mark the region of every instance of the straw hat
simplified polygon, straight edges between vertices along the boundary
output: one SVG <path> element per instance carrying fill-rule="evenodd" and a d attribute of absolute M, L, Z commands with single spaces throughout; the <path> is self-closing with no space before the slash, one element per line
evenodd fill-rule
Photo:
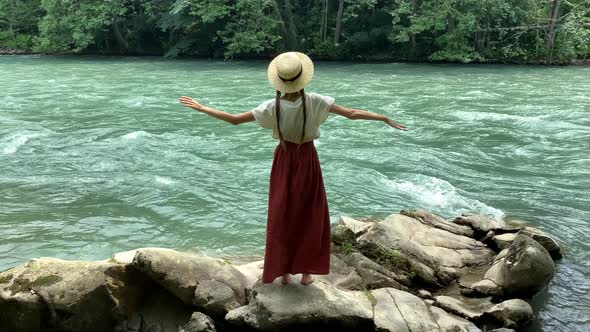
<path fill-rule="evenodd" d="M 287 52 L 279 55 L 272 60 L 268 68 L 268 78 L 272 85 L 275 89 L 284 93 L 289 93 L 296 92 L 304 88 L 312 79 L 314 71 L 314 66 L 312 60 L 305 54 L 298 52 Z"/>

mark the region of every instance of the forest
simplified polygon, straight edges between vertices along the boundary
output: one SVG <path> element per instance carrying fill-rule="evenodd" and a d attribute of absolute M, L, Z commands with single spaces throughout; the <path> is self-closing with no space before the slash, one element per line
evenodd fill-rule
<path fill-rule="evenodd" d="M 308 53 L 317 59 L 368 61 L 414 61 L 528 63 L 563 64 L 590 58 L 590 0 L 302 0 L 0 0 L 0 49 L 24 49 L 46 54 L 90 54 L 153 55 L 169 57 L 236 58 L 267 58 L 284 50 L 296 50 Z"/>

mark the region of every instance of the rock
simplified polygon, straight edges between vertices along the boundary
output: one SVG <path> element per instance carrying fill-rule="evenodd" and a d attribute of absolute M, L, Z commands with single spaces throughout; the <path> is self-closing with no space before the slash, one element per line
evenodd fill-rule
<path fill-rule="evenodd" d="M 513 233 L 503 233 L 505 234 L 496 235 L 492 237 L 492 239 L 499 249 L 502 250 L 507 249 L 513 241 L 517 234 Z"/>
<path fill-rule="evenodd" d="M 306 286 L 296 283 L 284 285 L 278 283 L 266 284 L 257 283 L 253 290 L 253 297 L 249 304 L 228 312 L 225 318 L 228 322 L 238 326 L 249 327 L 264 331 L 281 331 L 286 329 L 295 331 L 304 326 L 320 325 L 325 328 L 369 330 L 373 328 L 372 313 L 372 305 L 365 292 L 341 290 L 330 284 L 317 279 L 313 284 Z"/>
<path fill-rule="evenodd" d="M 555 266 L 551 257 L 545 248 L 531 238 L 522 234 L 518 234 L 504 256 L 494 261 L 493 265 L 487 270 L 482 281 L 472 285 L 473 289 L 481 294 L 488 295 L 492 295 L 503 298 L 510 298 L 519 297 L 530 298 L 536 294 L 547 285 L 554 275 L 555 270 Z"/>
<path fill-rule="evenodd" d="M 197 284 L 194 296 L 193 302 L 197 307 L 206 309 L 211 314 L 218 317 L 224 316 L 227 312 L 240 306 L 240 303 L 236 299 L 234 290 L 223 282 L 215 280 L 204 280 Z"/>
<path fill-rule="evenodd" d="M 494 252 L 488 248 L 484 244 L 473 239 L 428 226 L 413 218 L 398 214 L 394 214 L 379 222 L 358 238 L 359 248 L 365 255 L 388 267 L 397 272 L 405 271 L 428 285 L 438 286 L 447 284 L 462 274 L 466 267 L 487 264 L 492 260 Z"/>
<path fill-rule="evenodd" d="M 331 241 L 336 244 L 340 245 L 344 245 L 346 244 L 351 245 L 356 243 L 356 237 L 354 233 L 351 229 L 346 226 L 342 224 L 337 224 L 336 226 L 332 227 L 331 232 Z"/>
<path fill-rule="evenodd" d="M 144 291 L 151 282 L 146 278 L 126 266 L 107 262 L 90 262 L 68 261 L 52 258 L 32 259 L 22 266 L 0 273 L 0 327 L 12 331 L 26 331 L 50 328 L 55 328 L 65 331 L 102 331 L 111 330 L 134 310 L 139 307 Z"/>
<path fill-rule="evenodd" d="M 426 290 L 422 289 L 418 291 L 418 296 L 424 299 L 433 299 L 433 297 L 432 293 Z"/>
<path fill-rule="evenodd" d="M 215 332 L 216 330 L 214 321 L 208 316 L 202 313 L 198 312 L 194 312 L 191 317 L 188 323 L 178 329 L 178 332 Z"/>
<path fill-rule="evenodd" d="M 501 220 L 492 219 L 488 217 L 481 215 L 465 215 L 465 214 L 461 216 L 454 219 L 454 223 L 471 227 L 475 231 L 485 234 L 491 230 L 501 229 L 507 226 L 505 222 Z"/>
<path fill-rule="evenodd" d="M 442 331 L 446 332 L 463 331 L 469 332 L 480 331 L 474 324 L 466 320 L 448 313 L 440 309 L 431 306 L 419 298 L 409 293 L 391 288 L 383 288 L 371 291 L 371 295 L 374 305 L 374 317 L 375 331 L 389 331 L 393 332 L 414 331 Z"/>
<path fill-rule="evenodd" d="M 458 225 L 448 221 L 443 218 L 428 211 L 421 209 L 417 209 L 415 210 L 404 210 L 400 211 L 400 214 L 405 215 L 418 220 L 430 226 L 444 230 L 455 234 L 469 237 L 473 237 L 474 233 L 472 229 L 468 226 Z"/>
<path fill-rule="evenodd" d="M 355 237 L 361 235 L 367 231 L 374 223 L 372 222 L 366 222 L 343 216 L 340 219 L 340 224 L 341 224 L 348 228 L 354 233 Z"/>
<path fill-rule="evenodd" d="M 526 227 L 519 232 L 532 238 L 544 247 L 549 253 L 554 260 L 560 260 L 563 256 L 563 251 L 561 247 L 557 241 L 553 238 L 539 229 L 531 227 Z"/>
<path fill-rule="evenodd" d="M 245 276 L 246 280 L 246 292 L 248 295 L 251 291 L 254 285 L 257 281 L 261 280 L 262 277 L 264 261 L 260 260 L 261 261 L 257 261 L 241 265 L 234 266 L 235 268 Z"/>
<path fill-rule="evenodd" d="M 469 319 L 470 320 L 476 320 L 493 307 L 493 304 L 490 297 L 486 298 L 470 298 L 462 297 L 461 300 L 450 296 L 443 295 L 436 297 L 435 305 L 447 311 Z"/>
<path fill-rule="evenodd" d="M 489 309 L 487 313 L 493 316 L 497 319 L 502 322 L 504 327 L 516 327 L 521 326 L 529 322 L 533 317 L 533 311 L 530 305 L 526 302 L 520 299 L 511 299 L 498 304 Z"/>
<path fill-rule="evenodd" d="M 223 261 L 203 256 L 177 252 L 172 250 L 145 249 L 138 250 L 131 265 L 148 276 L 160 285 L 176 296 L 187 305 L 195 304 L 204 310 L 213 314 L 219 314 L 220 309 L 227 310 L 246 304 L 245 290 L 248 283 L 247 278 L 234 267 Z M 207 281 L 204 285 L 197 290 L 197 286 Z M 229 293 L 229 288 L 233 293 L 233 297 Z M 214 287 L 224 287 L 218 290 Z"/>
<path fill-rule="evenodd" d="M 337 255 L 332 254 L 330 260 L 330 273 L 327 275 L 319 275 L 314 278 L 324 281 L 332 284 L 339 288 L 351 290 L 358 290 L 365 289 L 365 285 L 362 278 L 360 277 L 355 268 L 348 265 L 341 259 Z"/>
<path fill-rule="evenodd" d="M 132 332 L 156 331 L 161 332 L 177 332 L 179 326 L 183 326 L 189 320 L 194 309 L 186 305 L 172 294 L 159 286 L 157 286 L 150 291 L 148 296 L 144 299 L 143 304 L 125 323 L 121 325 L 119 331 Z M 86 329 L 82 329 L 78 331 L 86 331 Z"/>
<path fill-rule="evenodd" d="M 391 271 L 379 264 L 358 252 L 354 252 L 349 254 L 341 254 L 337 256 L 348 265 L 354 268 L 361 279 L 363 287 L 363 289 L 368 289 L 385 288 L 389 287 L 404 290 L 409 289 L 402 284 L 410 284 L 410 279 L 406 276 L 398 274 L 394 271 Z"/>
<path fill-rule="evenodd" d="M 441 332 L 476 332 L 481 331 L 476 325 L 469 321 L 460 317 L 451 314 L 441 309 L 434 306 L 430 306 L 429 308 L 440 329 Z"/>
<path fill-rule="evenodd" d="M 515 330 L 514 329 L 504 328 L 496 328 L 498 329 L 489 330 L 489 332 L 515 332 Z"/>
<path fill-rule="evenodd" d="M 437 296 L 435 305 L 447 311 L 469 319 L 473 321 L 477 321 L 481 324 L 488 322 L 494 325 L 499 324 L 504 327 L 517 327 L 525 324 L 532 319 L 533 315 L 532 309 L 528 303 L 519 299 L 508 300 L 495 305 L 489 300 L 492 298 L 470 298 L 462 297 L 459 299 L 449 296 Z"/>
<path fill-rule="evenodd" d="M 409 293 L 390 288 L 384 288 L 371 291 L 374 305 L 374 319 L 376 331 L 389 331 L 393 332 L 412 331 L 428 331 L 437 330 L 437 326 L 426 304 L 419 298 Z"/>

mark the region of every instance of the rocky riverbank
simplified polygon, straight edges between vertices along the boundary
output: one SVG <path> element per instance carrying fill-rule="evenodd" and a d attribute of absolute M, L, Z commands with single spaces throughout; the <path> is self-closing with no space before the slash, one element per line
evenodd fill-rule
<path fill-rule="evenodd" d="M 527 301 L 548 285 L 555 271 L 554 261 L 562 257 L 562 249 L 552 237 L 535 228 L 509 226 L 502 221 L 476 215 L 466 215 L 446 220 L 427 211 L 417 210 L 393 214 L 381 221 L 360 221 L 344 217 L 333 227 L 331 273 L 326 276 L 316 276 L 316 281 L 308 286 L 301 285 L 295 276 L 292 284 L 282 285 L 278 280 L 268 285 L 261 284 L 262 260 L 238 266 L 224 260 L 157 248 L 145 248 L 117 254 L 109 260 L 92 262 L 63 260 L 51 258 L 34 259 L 21 266 L 0 273 L 0 330 L 19 331 L 185 331 L 279 331 L 316 327 L 355 331 L 484 331 L 517 329 L 533 319 L 533 310 Z"/>

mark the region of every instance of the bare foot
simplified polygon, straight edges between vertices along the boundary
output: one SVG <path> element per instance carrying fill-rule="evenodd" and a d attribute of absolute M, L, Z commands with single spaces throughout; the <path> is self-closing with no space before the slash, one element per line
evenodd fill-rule
<path fill-rule="evenodd" d="M 291 278 L 290 274 L 285 274 L 283 275 L 281 280 L 282 284 L 286 284 L 290 283 L 291 279 Z"/>
<path fill-rule="evenodd" d="M 301 284 L 306 285 L 308 285 L 314 282 L 314 280 L 311 276 L 310 274 L 302 274 Z"/>

